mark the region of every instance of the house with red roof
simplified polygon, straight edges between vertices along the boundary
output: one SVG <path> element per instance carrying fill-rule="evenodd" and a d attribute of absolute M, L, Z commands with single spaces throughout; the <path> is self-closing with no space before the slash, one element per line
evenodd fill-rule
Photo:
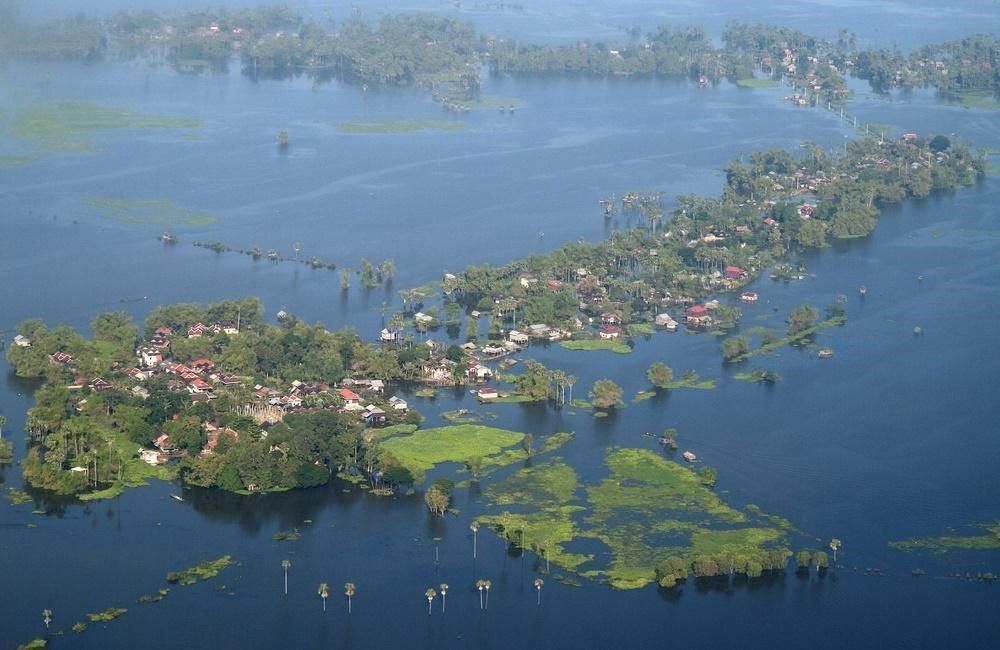
<path fill-rule="evenodd" d="M 735 266 L 726 266 L 724 269 L 725 278 L 733 280 L 738 280 L 745 279 L 748 274 L 745 270 L 739 267 Z"/>
<path fill-rule="evenodd" d="M 360 396 L 356 393 L 349 389 L 345 388 L 341 388 L 337 390 L 337 394 L 348 404 L 360 404 Z"/>

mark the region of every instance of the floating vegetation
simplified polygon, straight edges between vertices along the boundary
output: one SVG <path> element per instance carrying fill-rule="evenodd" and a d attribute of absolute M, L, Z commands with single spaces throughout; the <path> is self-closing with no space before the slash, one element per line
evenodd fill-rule
<path fill-rule="evenodd" d="M 640 403 L 647 400 L 651 399 L 657 395 L 657 392 L 654 390 L 645 390 L 638 392 L 632 400 L 632 403 Z"/>
<path fill-rule="evenodd" d="M 910 552 L 919 549 L 925 549 L 937 553 L 943 553 L 955 550 L 990 550 L 1000 548 L 1000 521 L 987 524 L 979 524 L 975 527 L 987 531 L 986 535 L 951 535 L 921 538 L 890 542 L 889 546 L 894 549 Z"/>
<path fill-rule="evenodd" d="M 831 327 L 843 325 L 847 320 L 845 316 L 837 315 L 816 324 L 793 335 L 776 339 L 772 336 L 768 342 L 764 343 L 758 348 L 752 349 L 741 355 L 731 360 L 737 362 L 743 361 L 759 355 L 768 353 L 786 345 L 803 343 L 809 339 L 816 333 L 820 331 Z"/>
<path fill-rule="evenodd" d="M 31 496 L 26 492 L 18 488 L 8 487 L 6 497 L 9 502 L 14 506 L 23 504 L 32 501 Z"/>
<path fill-rule="evenodd" d="M 128 610 L 124 608 L 109 608 L 101 612 L 93 613 L 89 613 L 86 615 L 90 622 L 109 622 L 124 615 Z"/>
<path fill-rule="evenodd" d="M 778 81 L 771 79 L 760 79 L 751 77 L 737 80 L 736 85 L 742 88 L 753 88 L 757 89 L 766 88 L 775 88 L 780 86 Z"/>
<path fill-rule="evenodd" d="M 83 199 L 84 203 L 117 221 L 127 223 L 166 226 L 186 225 L 192 226 L 213 224 L 218 221 L 218 216 L 177 206 L 173 201 L 163 200 L 115 199 L 89 196 Z"/>
<path fill-rule="evenodd" d="M 756 370 L 749 372 L 740 372 L 733 375 L 735 379 L 748 382 L 757 383 L 774 383 L 780 380 L 780 376 L 775 370 Z"/>
<path fill-rule="evenodd" d="M 86 623 L 82 622 L 77 622 L 71 627 L 72 631 L 78 634 L 84 632 L 87 628 Z"/>
<path fill-rule="evenodd" d="M 175 584 L 179 584 L 183 586 L 194 584 L 199 580 L 207 580 L 215 577 L 223 570 L 233 564 L 231 556 L 225 555 L 215 560 L 207 561 L 193 567 L 177 572 L 169 572 L 166 578 L 168 583 Z"/>
<path fill-rule="evenodd" d="M 135 113 L 122 109 L 85 102 L 59 102 L 22 109 L 13 119 L 10 125 L 10 134 L 17 138 L 31 141 L 44 149 L 90 151 L 89 135 L 93 132 L 114 129 L 186 129 L 199 128 L 203 125 L 200 119 L 172 119 Z"/>
<path fill-rule="evenodd" d="M 592 351 L 605 350 L 620 354 L 628 354 L 632 352 L 632 347 L 626 343 L 615 339 L 588 339 L 586 340 L 575 340 L 563 341 L 560 343 L 561 347 L 569 350 L 584 351 Z"/>
<path fill-rule="evenodd" d="M 441 463 L 450 462 L 460 463 L 474 457 L 483 457 L 484 465 L 499 462 L 499 457 L 504 450 L 519 444 L 524 440 L 524 434 L 517 432 L 480 425 L 465 424 L 419 430 L 410 435 L 393 437 L 383 442 L 383 448 L 389 453 L 402 465 L 413 471 L 426 471 Z"/>
<path fill-rule="evenodd" d="M 558 459 L 520 470 L 487 490 L 493 514 L 480 518 L 517 546 L 532 549 L 557 566 L 592 579 L 604 580 L 618 588 L 638 588 L 654 580 L 654 567 L 671 555 L 681 558 L 690 566 L 696 557 L 752 556 L 782 542 L 792 525 L 785 520 L 773 519 L 756 509 L 748 515 L 727 505 L 690 469 L 649 450 L 626 448 L 609 449 L 606 460 L 609 476 L 596 484 L 582 486 L 574 469 Z M 577 547 L 588 549 L 588 553 L 578 552 Z M 594 550 L 594 543 L 600 543 L 600 551 Z"/>
<path fill-rule="evenodd" d="M 416 391 L 414 395 L 419 398 L 435 398 L 435 390 L 432 388 L 424 388 Z"/>
<path fill-rule="evenodd" d="M 441 414 L 442 418 L 453 424 L 469 424 L 481 421 L 484 419 L 483 414 L 477 413 L 464 408 L 451 411 L 447 411 Z"/>
<path fill-rule="evenodd" d="M 298 528 L 292 528 L 291 530 L 285 531 L 278 531 L 273 536 L 274 541 L 287 541 L 291 542 L 299 540 L 301 536 Z"/>
<path fill-rule="evenodd" d="M 468 126 L 463 122 L 459 122 L 448 120 L 422 119 L 418 120 L 379 120 L 375 121 L 363 120 L 346 121 L 337 123 L 336 128 L 338 132 L 351 135 L 366 134 L 391 135 L 419 133 L 433 131 L 443 131 L 456 132 L 465 130 Z"/>
<path fill-rule="evenodd" d="M 9 168 L 24 165 L 32 162 L 38 158 L 35 156 L 24 156 L 4 155 L 0 155 L 0 168 Z"/>
<path fill-rule="evenodd" d="M 681 378 L 668 383 L 661 387 L 666 390 L 681 389 L 689 389 L 710 390 L 716 387 L 716 379 L 702 379 L 695 371 L 691 370 L 684 374 Z"/>
<path fill-rule="evenodd" d="M 256 261 L 263 257 L 272 262 L 290 262 L 307 265 L 314 269 L 322 269 L 335 270 L 338 266 L 333 262 L 324 261 L 314 256 L 308 259 L 299 258 L 297 249 L 293 258 L 280 255 L 277 251 L 272 249 L 264 253 L 261 248 L 256 246 L 252 248 L 236 250 L 224 242 L 216 241 L 212 242 L 194 241 L 193 246 L 210 250 L 219 254 L 223 253 L 234 252 L 251 257 Z"/>
<path fill-rule="evenodd" d="M 988 91 L 968 91 L 970 92 L 955 93 L 954 95 L 963 107 L 972 109 L 989 110 L 1000 110 L 1000 102 L 992 92 Z"/>

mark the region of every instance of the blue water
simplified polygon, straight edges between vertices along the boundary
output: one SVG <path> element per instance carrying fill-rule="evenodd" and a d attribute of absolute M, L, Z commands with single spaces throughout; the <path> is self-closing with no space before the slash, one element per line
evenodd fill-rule
<path fill-rule="evenodd" d="M 822 578 L 793 576 L 758 583 L 615 592 L 603 585 L 565 586 L 547 576 L 540 608 L 533 587 L 537 557 L 509 558 L 500 540 L 482 529 L 474 565 L 468 523 L 485 505 L 474 488 L 456 494 L 457 513 L 439 521 L 428 516 L 420 495 L 381 500 L 339 485 L 296 493 L 248 498 L 187 490 L 184 504 L 168 498 L 178 487 L 159 483 L 87 507 L 47 501 L 0 509 L 0 647 L 12 647 L 42 633 L 41 609 L 54 611 L 52 647 L 362 647 L 406 643 L 422 647 L 722 647 L 988 647 L 996 632 L 997 587 L 943 577 L 1000 569 L 998 552 L 933 555 L 892 551 L 888 541 L 949 532 L 976 534 L 975 524 L 1000 519 L 997 375 L 1000 365 L 995 333 L 1000 325 L 1000 180 L 993 174 L 973 188 L 886 210 L 873 236 L 804 256 L 810 277 L 793 283 L 756 282 L 762 302 L 744 309 L 744 325 L 782 326 L 783 315 L 804 301 L 823 306 L 847 294 L 848 324 L 818 334 L 836 355 L 821 363 L 808 350 L 784 349 L 736 369 L 723 367 L 716 338 L 676 333 L 640 339 L 629 356 L 538 347 L 525 354 L 579 377 L 574 394 L 582 398 L 597 377 L 613 377 L 630 397 L 647 386 L 644 371 L 654 359 L 719 380 L 715 391 L 678 390 L 596 421 L 587 413 L 514 405 L 491 406 L 497 426 L 544 434 L 571 429 L 577 438 L 559 452 L 588 482 L 602 479 L 604 452 L 609 445 L 658 447 L 641 433 L 677 427 L 682 443 L 719 470 L 719 494 L 736 507 L 752 503 L 794 522 L 796 548 L 842 538 L 841 567 Z M 134 63 L 126 66 L 39 65 L 0 69 L 0 128 L 19 107 L 56 100 L 94 101 L 151 114 L 204 120 L 198 141 L 167 130 L 94 134 L 93 153 L 48 153 L 32 164 L 0 170 L 0 327 L 9 337 L 20 320 L 34 316 L 83 328 L 100 311 L 125 308 L 139 321 L 157 304 L 259 295 L 271 314 L 282 308 L 332 328 L 350 324 L 368 339 L 380 328 L 380 305 L 399 305 L 398 291 L 484 261 L 497 264 L 581 238 L 596 242 L 608 234 L 597 200 L 629 189 L 715 193 L 726 161 L 756 148 L 796 146 L 805 139 L 836 148 L 851 131 L 827 111 L 795 109 L 780 101 L 783 90 L 704 89 L 679 81 L 518 80 L 486 78 L 483 93 L 522 99 L 515 115 L 472 111 L 464 132 L 352 137 L 335 132 L 339 120 L 447 118 L 424 94 L 406 89 L 371 91 L 299 81 L 253 83 L 239 75 L 192 77 Z M 991 3 L 970 2 L 945 10 L 920 5 L 879 4 L 884 20 L 866 23 L 867 7 L 851 4 L 789 3 L 787 24 L 835 29 L 831 16 L 892 39 L 936 40 L 996 23 Z M 861 120 L 924 133 L 954 133 L 980 146 L 1000 148 L 1000 115 L 941 104 L 929 92 L 881 98 L 861 92 L 850 108 Z M 341 293 L 338 274 L 193 248 L 195 239 L 284 252 L 300 241 L 303 253 L 356 269 L 361 259 L 394 258 L 398 271 L 393 288 Z M 180 243 L 167 248 L 155 239 L 163 226 L 117 223 L 87 206 L 84 197 L 163 199 L 220 216 L 215 225 L 175 227 Z M 586 26 L 631 24 L 638 15 L 694 14 L 705 5 L 598 7 L 590 14 L 566 3 L 529 11 L 531 16 L 572 17 L 564 29 L 584 36 Z M 164 585 L 164 574 L 226 553 L 241 562 L 209 583 L 173 589 L 163 602 L 137 606 L 135 599 Z M 20 459 L 24 419 L 35 385 L 14 378 L 0 361 L 0 413 Z M 453 407 L 479 408 L 465 392 L 443 392 L 432 402 L 411 398 L 432 424 Z M 70 624 L 110 605 L 129 608 L 125 617 L 74 636 Z M 733 371 L 773 367 L 783 378 L 774 388 L 736 381 Z M 507 14 L 461 12 L 484 23 L 552 25 Z M 429 618 L 423 591 L 442 582 L 451 584 L 445 615 L 438 599 Z M 476 578 L 493 580 L 488 611 L 480 612 Z M 339 590 L 346 580 L 359 586 L 350 619 Z M 0 467 L 0 487 L 22 485 L 18 466 Z M 332 593 L 325 615 L 315 591 L 319 582 L 330 582 Z M 299 542 L 275 543 L 273 533 L 299 526 Z M 286 127 L 292 138 L 287 155 L 274 146 L 275 133 Z M 282 594 L 280 560 L 291 559 L 288 597 Z M 4 153 L 31 148 L 4 136 Z"/>

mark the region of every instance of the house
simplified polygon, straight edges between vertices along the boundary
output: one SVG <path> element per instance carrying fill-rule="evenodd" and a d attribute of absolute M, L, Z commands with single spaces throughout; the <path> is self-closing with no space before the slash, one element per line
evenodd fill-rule
<path fill-rule="evenodd" d="M 166 337 L 173 336 L 175 332 L 173 328 L 166 325 L 164 325 L 157 328 L 154 333 L 157 336 Z"/>
<path fill-rule="evenodd" d="M 132 389 L 132 394 L 144 400 L 150 398 L 150 392 L 146 389 L 140 386 L 134 386 Z"/>
<path fill-rule="evenodd" d="M 193 338 L 202 336 L 206 330 L 206 326 L 199 322 L 189 327 L 187 331 L 188 338 Z"/>
<path fill-rule="evenodd" d="M 360 404 L 360 396 L 356 393 L 349 389 L 345 388 L 339 388 L 337 393 L 348 405 L 353 404 Z"/>
<path fill-rule="evenodd" d="M 196 371 L 202 373 L 211 372 L 215 367 L 215 363 L 211 360 L 202 358 L 191 362 L 191 368 Z"/>
<path fill-rule="evenodd" d="M 735 266 L 726 266 L 724 269 L 725 278 L 733 280 L 738 280 L 745 279 L 748 274 L 745 270 L 739 267 Z"/>
<path fill-rule="evenodd" d="M 414 316 L 415 323 L 419 326 L 426 326 L 435 321 L 433 317 L 422 312 L 417 312 Z"/>
<path fill-rule="evenodd" d="M 56 352 L 49 357 L 52 362 L 62 365 L 66 367 L 70 367 L 73 363 L 73 357 L 67 353 L 61 352 Z"/>
<path fill-rule="evenodd" d="M 408 410 L 408 405 L 406 401 L 401 398 L 397 396 L 393 396 L 387 401 L 393 410 L 406 413 Z"/>
<path fill-rule="evenodd" d="M 498 356 L 506 352 L 506 348 L 501 346 L 492 344 L 488 344 L 481 350 L 484 355 L 489 356 Z"/>
<path fill-rule="evenodd" d="M 138 368 L 131 368 L 126 373 L 129 378 L 138 381 L 142 381 L 146 379 L 148 375 Z"/>
<path fill-rule="evenodd" d="M 615 339 L 619 337 L 621 333 L 621 328 L 615 325 L 609 325 L 605 324 L 600 326 L 599 333 L 600 338 L 606 340 Z"/>
<path fill-rule="evenodd" d="M 687 324 L 693 326 L 705 326 L 711 323 L 711 317 L 708 313 L 708 309 L 702 305 L 696 305 L 686 309 Z"/>
<path fill-rule="evenodd" d="M 381 342 L 387 343 L 392 342 L 396 342 L 399 340 L 400 334 L 398 330 L 394 328 L 383 328 L 380 333 L 379 338 Z"/>
<path fill-rule="evenodd" d="M 188 382 L 187 388 L 190 393 L 195 394 L 211 392 L 212 386 L 202 379 L 196 376 Z"/>
<path fill-rule="evenodd" d="M 31 343 L 30 339 L 22 335 L 19 334 L 14 337 L 13 341 L 16 346 L 23 347 L 30 347 Z"/>
<path fill-rule="evenodd" d="M 369 390 L 376 393 L 380 394 L 384 392 L 385 385 L 383 380 L 377 379 L 372 379 L 369 384 Z"/>
<path fill-rule="evenodd" d="M 763 220 L 764 225 L 773 226 L 777 224 L 778 222 L 774 219 L 770 217 L 768 217 Z"/>
<path fill-rule="evenodd" d="M 621 316 L 614 312 L 604 312 L 601 316 L 601 320 L 602 324 L 607 325 L 621 325 L 622 321 Z"/>
<path fill-rule="evenodd" d="M 153 466 L 158 465 L 162 462 L 160 453 L 154 450 L 140 448 L 138 451 L 138 455 L 139 459 L 148 464 Z"/>
<path fill-rule="evenodd" d="M 175 447 L 170 439 L 168 434 L 162 433 L 153 441 L 154 446 L 162 452 L 168 452 L 173 451 Z"/>
<path fill-rule="evenodd" d="M 224 373 L 218 377 L 218 382 L 225 386 L 239 385 L 242 381 L 236 375 Z"/>
<path fill-rule="evenodd" d="M 498 391 L 494 388 L 482 387 L 477 392 L 477 399 L 483 401 L 497 399 L 499 395 Z"/>
<path fill-rule="evenodd" d="M 815 206 L 807 203 L 803 203 L 798 206 L 796 210 L 797 213 L 800 218 L 807 219 L 812 217 L 815 211 Z"/>
<path fill-rule="evenodd" d="M 664 328 L 670 331 L 676 330 L 678 323 L 667 313 L 657 314 L 654 320 L 654 324 L 655 326 Z"/>
<path fill-rule="evenodd" d="M 745 303 L 753 303 L 757 302 L 758 298 L 758 293 L 748 291 L 741 293 L 740 300 Z"/>
<path fill-rule="evenodd" d="M 531 284 L 535 284 L 538 282 L 538 278 L 532 274 L 526 273 L 520 273 L 519 276 L 519 282 L 523 288 L 529 288 Z"/>
<path fill-rule="evenodd" d="M 529 336 L 537 338 L 547 338 L 549 331 L 549 327 L 544 324 L 534 324 L 529 326 L 528 331 Z"/>
<path fill-rule="evenodd" d="M 159 349 L 164 349 L 168 348 L 170 344 L 169 340 L 165 337 L 161 335 L 155 335 L 150 339 L 149 344 L 150 346 Z"/>
<path fill-rule="evenodd" d="M 529 340 L 528 335 L 517 330 L 511 330 L 508 334 L 508 340 L 513 343 L 520 345 L 524 345 L 528 344 Z"/>
<path fill-rule="evenodd" d="M 561 291 L 564 285 L 561 281 L 553 279 L 546 280 L 546 287 L 553 291 Z"/>
<path fill-rule="evenodd" d="M 139 349 L 139 357 L 142 365 L 146 367 L 152 367 L 162 362 L 164 357 L 160 348 L 154 347 L 144 347 Z"/>
<path fill-rule="evenodd" d="M 240 333 L 239 329 L 235 324 L 230 321 L 225 321 L 219 324 L 222 332 L 230 336 L 237 335 Z"/>
<path fill-rule="evenodd" d="M 454 380 L 454 369 L 457 364 L 447 359 L 440 359 L 442 360 L 429 362 L 424 364 L 423 371 L 424 377 L 430 381 L 439 382 L 448 382 Z"/>
<path fill-rule="evenodd" d="M 493 375 L 492 371 L 487 366 L 473 363 L 470 366 L 467 371 L 467 376 L 471 379 L 478 381 L 487 381 L 492 379 Z"/>
<path fill-rule="evenodd" d="M 113 387 L 111 383 L 106 381 L 101 378 L 97 378 L 89 385 L 92 391 L 99 392 L 111 389 Z"/>
<path fill-rule="evenodd" d="M 913 132 L 907 132 L 902 135 L 901 139 L 906 142 L 915 142 L 918 138 L 917 133 Z"/>
<path fill-rule="evenodd" d="M 386 420 L 386 412 L 382 409 L 371 404 L 365 407 L 365 412 L 363 418 L 366 423 L 371 426 L 377 426 L 384 425 Z"/>

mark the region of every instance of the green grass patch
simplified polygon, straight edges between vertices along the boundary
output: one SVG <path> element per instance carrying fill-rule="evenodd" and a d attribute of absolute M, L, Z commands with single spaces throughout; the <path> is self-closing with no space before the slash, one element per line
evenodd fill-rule
<path fill-rule="evenodd" d="M 489 464 L 492 457 L 499 455 L 506 449 L 519 444 L 524 440 L 524 434 L 507 430 L 480 425 L 466 424 L 419 430 L 411 435 L 391 437 L 383 443 L 383 448 L 390 453 L 403 465 L 418 472 L 432 469 L 437 464 L 448 462 L 462 463 L 473 457 L 482 457 L 485 465 Z"/>
<path fill-rule="evenodd" d="M 971 92 L 957 93 L 953 96 L 966 108 L 984 110 L 1000 110 L 1000 103 L 994 93 L 987 91 L 969 91 Z"/>
<path fill-rule="evenodd" d="M 737 80 L 736 85 L 742 88 L 752 88 L 756 89 L 771 88 L 775 88 L 780 85 L 778 81 L 771 79 L 760 79 L 751 77 Z"/>
<path fill-rule="evenodd" d="M 648 400 L 653 398 L 657 394 L 655 390 L 644 390 L 639 392 L 638 392 L 632 400 L 632 403 L 640 403 Z"/>
<path fill-rule="evenodd" d="M 434 389 L 430 388 L 423 388 L 425 389 L 420 389 L 415 392 L 414 395 L 419 398 L 434 398 L 436 393 Z"/>
<path fill-rule="evenodd" d="M 544 401 L 542 400 L 535 400 L 528 396 L 514 393 L 503 396 L 500 396 L 494 399 L 490 400 L 490 403 L 525 403 L 539 401 Z"/>
<path fill-rule="evenodd" d="M 619 354 L 627 354 L 632 352 L 632 348 L 623 342 L 616 339 L 589 339 L 585 340 L 575 340 L 563 341 L 560 343 L 561 347 L 569 350 L 584 351 L 595 351 L 604 350 L 613 352 Z"/>
<path fill-rule="evenodd" d="M 414 424 L 398 424 L 370 430 L 380 439 L 385 440 L 397 436 L 412 434 L 418 430 L 418 425 Z"/>
<path fill-rule="evenodd" d="M 982 535 L 951 535 L 922 538 L 916 538 L 908 540 L 890 542 L 889 546 L 895 549 L 909 552 L 920 549 L 929 550 L 936 553 L 943 553 L 955 550 L 991 550 L 1000 548 L 1000 521 L 989 524 L 980 524 L 975 527 L 985 530 L 988 534 Z"/>
<path fill-rule="evenodd" d="M 218 217 L 209 213 L 192 210 L 178 206 L 171 200 L 156 200 L 114 199 L 90 196 L 83 199 L 83 203 L 118 222 L 164 226 L 188 225 L 192 226 L 213 224 L 218 221 Z"/>
<path fill-rule="evenodd" d="M 392 135 L 409 134 L 434 131 L 444 131 L 453 132 L 464 131 L 467 127 L 467 123 L 448 120 L 423 119 L 421 120 L 378 120 L 374 121 L 358 120 L 340 122 L 336 124 L 337 131 L 344 134 L 359 135 L 377 134 L 382 135 Z"/>
<path fill-rule="evenodd" d="M 302 537 L 298 528 L 293 528 L 286 531 L 277 531 L 273 536 L 274 541 L 298 541 Z"/>
<path fill-rule="evenodd" d="M 846 316 L 835 316 L 819 323 L 810 328 L 791 336 L 784 337 L 760 346 L 733 360 L 733 362 L 740 362 L 755 357 L 759 355 L 768 353 L 784 346 L 797 343 L 806 340 L 818 332 L 831 327 L 843 325 L 846 321 Z"/>
<path fill-rule="evenodd" d="M 169 572 L 166 578 L 168 583 L 184 585 L 192 585 L 200 580 L 204 581 L 215 577 L 223 570 L 233 564 L 231 556 L 226 555 L 214 560 L 210 560 L 184 570 L 175 572 Z"/>
<path fill-rule="evenodd" d="M 656 332 L 652 324 L 646 323 L 637 323 L 626 326 L 630 335 L 634 336 L 641 335 L 652 335 Z"/>
<path fill-rule="evenodd" d="M 457 409 L 459 410 L 448 411 L 441 414 L 442 418 L 453 424 L 470 424 L 481 421 L 483 419 L 483 415 L 466 409 Z"/>
<path fill-rule="evenodd" d="M 669 390 L 680 389 L 689 389 L 710 390 L 716 387 L 716 379 L 702 379 L 697 373 L 691 372 L 682 377 L 667 384 L 662 388 Z"/>
<path fill-rule="evenodd" d="M 93 132 L 114 129 L 184 129 L 201 128 L 202 120 L 190 119 L 173 119 L 139 114 L 123 109 L 86 102 L 59 102 L 22 109 L 11 121 L 9 132 L 14 137 L 32 142 L 41 148 L 53 150 L 73 150 L 86 151 L 91 149 L 90 136 Z"/>

